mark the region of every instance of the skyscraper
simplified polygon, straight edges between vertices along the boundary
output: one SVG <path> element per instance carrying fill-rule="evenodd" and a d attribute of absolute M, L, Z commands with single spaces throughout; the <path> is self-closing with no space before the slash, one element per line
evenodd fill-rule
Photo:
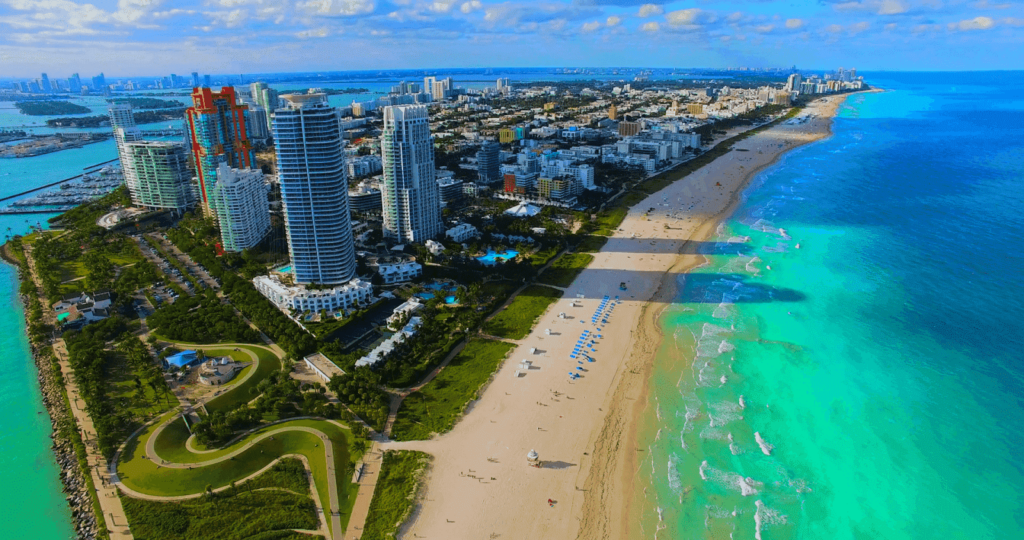
<path fill-rule="evenodd" d="M 68 80 L 70 92 L 77 93 L 81 92 L 82 88 L 81 78 L 78 73 L 74 73 Z"/>
<path fill-rule="evenodd" d="M 500 167 L 501 163 L 500 157 L 501 145 L 494 141 L 487 141 L 482 144 L 480 149 L 477 153 L 478 169 L 478 178 L 481 183 L 486 184 L 500 181 L 502 179 Z"/>
<path fill-rule="evenodd" d="M 229 252 L 239 252 L 256 245 L 270 232 L 271 225 L 267 194 L 267 187 L 264 181 L 262 172 L 258 169 L 235 169 L 224 163 L 220 163 L 217 169 L 217 182 L 213 185 L 209 194 L 211 206 L 218 209 L 217 218 L 221 232 L 222 248 Z"/>
<path fill-rule="evenodd" d="M 286 106 L 275 111 L 272 129 L 276 147 L 278 175 L 283 202 L 286 228 L 292 269 L 297 283 L 341 284 L 352 280 L 357 273 L 349 204 L 342 135 L 337 111 L 328 105 L 324 94 L 292 94 L 281 96 Z"/>
<path fill-rule="evenodd" d="M 198 87 L 200 86 L 200 82 L 199 75 L 197 72 L 192 72 L 191 75 L 192 82 L 192 86 L 193 88 Z"/>
<path fill-rule="evenodd" d="M 100 72 L 100 74 L 92 78 L 93 87 L 92 89 L 94 92 L 103 93 L 107 88 L 104 74 Z"/>
<path fill-rule="evenodd" d="M 383 133 L 381 137 L 381 148 L 383 163 L 383 231 L 385 236 L 399 241 L 424 242 L 443 232 L 440 210 L 440 203 L 434 165 L 433 140 L 430 134 L 428 108 L 423 104 L 385 107 Z"/>
<path fill-rule="evenodd" d="M 112 103 L 108 109 L 108 115 L 113 133 L 126 186 L 133 204 L 142 205 L 137 179 L 133 167 L 133 160 L 126 144 L 142 140 L 141 131 L 136 127 L 132 107 L 129 103 Z"/>
<path fill-rule="evenodd" d="M 786 91 L 799 91 L 801 87 L 802 81 L 802 76 L 798 73 L 792 73 L 788 78 L 785 88 Z"/>
<path fill-rule="evenodd" d="M 277 91 L 269 87 L 266 83 L 260 82 L 255 82 L 250 84 L 250 91 L 253 101 L 257 106 L 262 107 L 265 118 L 266 125 L 269 131 L 272 125 L 272 117 L 273 113 L 279 106 L 279 96 Z"/>
<path fill-rule="evenodd" d="M 41 73 L 40 86 L 41 90 L 45 93 L 51 93 L 54 91 L 51 85 L 46 73 Z"/>
<path fill-rule="evenodd" d="M 246 129 L 246 116 L 249 110 L 246 106 L 236 104 L 236 96 L 233 87 L 223 87 L 220 92 L 215 92 L 208 88 L 195 88 L 192 94 L 193 106 L 186 110 L 187 125 L 192 143 L 192 150 L 197 171 L 201 202 L 208 212 L 213 213 L 216 209 L 210 207 L 208 193 L 217 180 L 217 168 L 220 163 L 226 163 L 234 168 L 251 168 L 255 166 L 255 155 L 251 148 Z"/>
<path fill-rule="evenodd" d="M 125 152 L 135 179 L 136 188 L 132 203 L 149 208 L 174 210 L 180 214 L 195 205 L 196 197 L 188 164 L 188 150 L 182 143 L 162 141 L 137 141 L 124 143 Z"/>

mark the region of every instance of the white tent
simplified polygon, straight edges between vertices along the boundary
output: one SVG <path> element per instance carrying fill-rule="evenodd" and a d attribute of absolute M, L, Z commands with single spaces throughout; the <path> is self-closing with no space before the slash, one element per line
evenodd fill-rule
<path fill-rule="evenodd" d="M 505 214 L 521 217 L 531 217 L 540 213 L 541 209 L 540 207 L 527 203 L 522 202 L 517 205 L 505 211 Z"/>

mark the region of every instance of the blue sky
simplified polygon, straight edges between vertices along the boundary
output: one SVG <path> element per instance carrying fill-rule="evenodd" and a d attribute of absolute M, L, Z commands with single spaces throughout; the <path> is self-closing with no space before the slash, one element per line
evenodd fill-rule
<path fill-rule="evenodd" d="M 57 78 L 78 71 L 83 77 L 103 70 L 108 76 L 151 75 L 197 71 L 207 73 L 506 66 L 614 66 L 717 67 L 741 66 L 856 67 L 860 70 L 1024 69 L 1024 0 L 832 0 L 659 2 L 624 0 L 552 0 L 532 1 L 456 0 L 115 0 L 89 2 L 68 0 L 0 0 L 0 77 L 37 76 L 42 70 Z"/>

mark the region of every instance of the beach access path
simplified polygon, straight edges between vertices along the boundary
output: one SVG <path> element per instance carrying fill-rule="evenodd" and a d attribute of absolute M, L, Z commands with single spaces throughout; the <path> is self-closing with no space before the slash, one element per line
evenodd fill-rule
<path fill-rule="evenodd" d="M 53 343 L 53 354 L 60 367 L 72 415 L 77 425 L 86 448 L 87 462 L 98 502 L 111 540 L 133 540 L 134 538 L 128 526 L 128 521 L 116 491 L 106 474 L 105 460 L 99 449 L 96 431 L 91 418 L 85 409 L 85 402 L 80 396 L 68 358 L 67 347 L 61 338 Z M 38 291 L 44 290 L 35 265 L 31 245 L 25 244 L 25 252 L 31 278 L 35 283 Z M 44 306 L 43 313 L 44 323 L 56 327 L 56 316 L 52 309 L 47 309 L 48 303 L 40 291 L 40 302 Z"/>
<path fill-rule="evenodd" d="M 752 176 L 787 150 L 827 135 L 834 110 L 842 95 L 816 101 L 802 113 L 812 118 L 804 123 L 781 123 L 736 143 L 731 151 L 635 205 L 587 269 L 566 289 L 568 293 L 550 307 L 533 330 L 509 356 L 518 362 L 505 362 L 482 395 L 452 431 L 428 441 L 382 443 L 380 449 L 420 450 L 434 455 L 422 497 L 402 535 L 429 538 L 481 538 L 491 534 L 509 538 L 628 538 L 625 513 L 632 494 L 632 466 L 644 450 L 636 447 L 635 420 L 644 405 L 647 374 L 660 339 L 658 332 L 640 328 L 639 321 L 652 321 L 668 301 L 658 292 L 674 285 L 682 272 L 705 261 L 696 249 L 683 249 L 711 236 L 719 220 L 729 211 Z M 533 366 L 522 376 L 514 376 L 519 359 L 529 359 Z M 544 466 L 529 467 L 526 455 L 536 449 Z M 574 351 L 580 343 L 592 362 Z M 582 375 L 570 380 L 569 372 Z"/>

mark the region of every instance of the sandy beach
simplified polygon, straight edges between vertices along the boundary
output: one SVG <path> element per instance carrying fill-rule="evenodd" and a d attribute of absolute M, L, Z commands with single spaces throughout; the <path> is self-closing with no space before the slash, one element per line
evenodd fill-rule
<path fill-rule="evenodd" d="M 800 114 L 810 120 L 797 124 L 782 123 L 737 143 L 729 153 L 637 204 L 592 263 L 541 318 L 533 332 L 521 341 L 478 400 L 451 432 L 429 441 L 383 444 L 382 449 L 418 449 L 434 455 L 421 501 L 401 533 L 403 538 L 454 539 L 520 538 L 525 539 L 608 539 L 631 538 L 631 502 L 637 465 L 636 422 L 646 403 L 646 388 L 652 361 L 661 339 L 657 318 L 676 293 L 678 275 L 706 261 L 695 247 L 712 235 L 719 221 L 733 210 L 743 189 L 757 172 L 772 164 L 786 151 L 829 135 L 833 116 L 846 96 L 831 96 L 815 101 Z M 526 455 L 535 449 L 545 466 L 528 467 Z M 514 376 L 523 358 L 534 365 L 521 377 Z M 581 353 L 570 357 L 583 336 Z M 571 381 L 569 372 L 582 375 Z"/>

